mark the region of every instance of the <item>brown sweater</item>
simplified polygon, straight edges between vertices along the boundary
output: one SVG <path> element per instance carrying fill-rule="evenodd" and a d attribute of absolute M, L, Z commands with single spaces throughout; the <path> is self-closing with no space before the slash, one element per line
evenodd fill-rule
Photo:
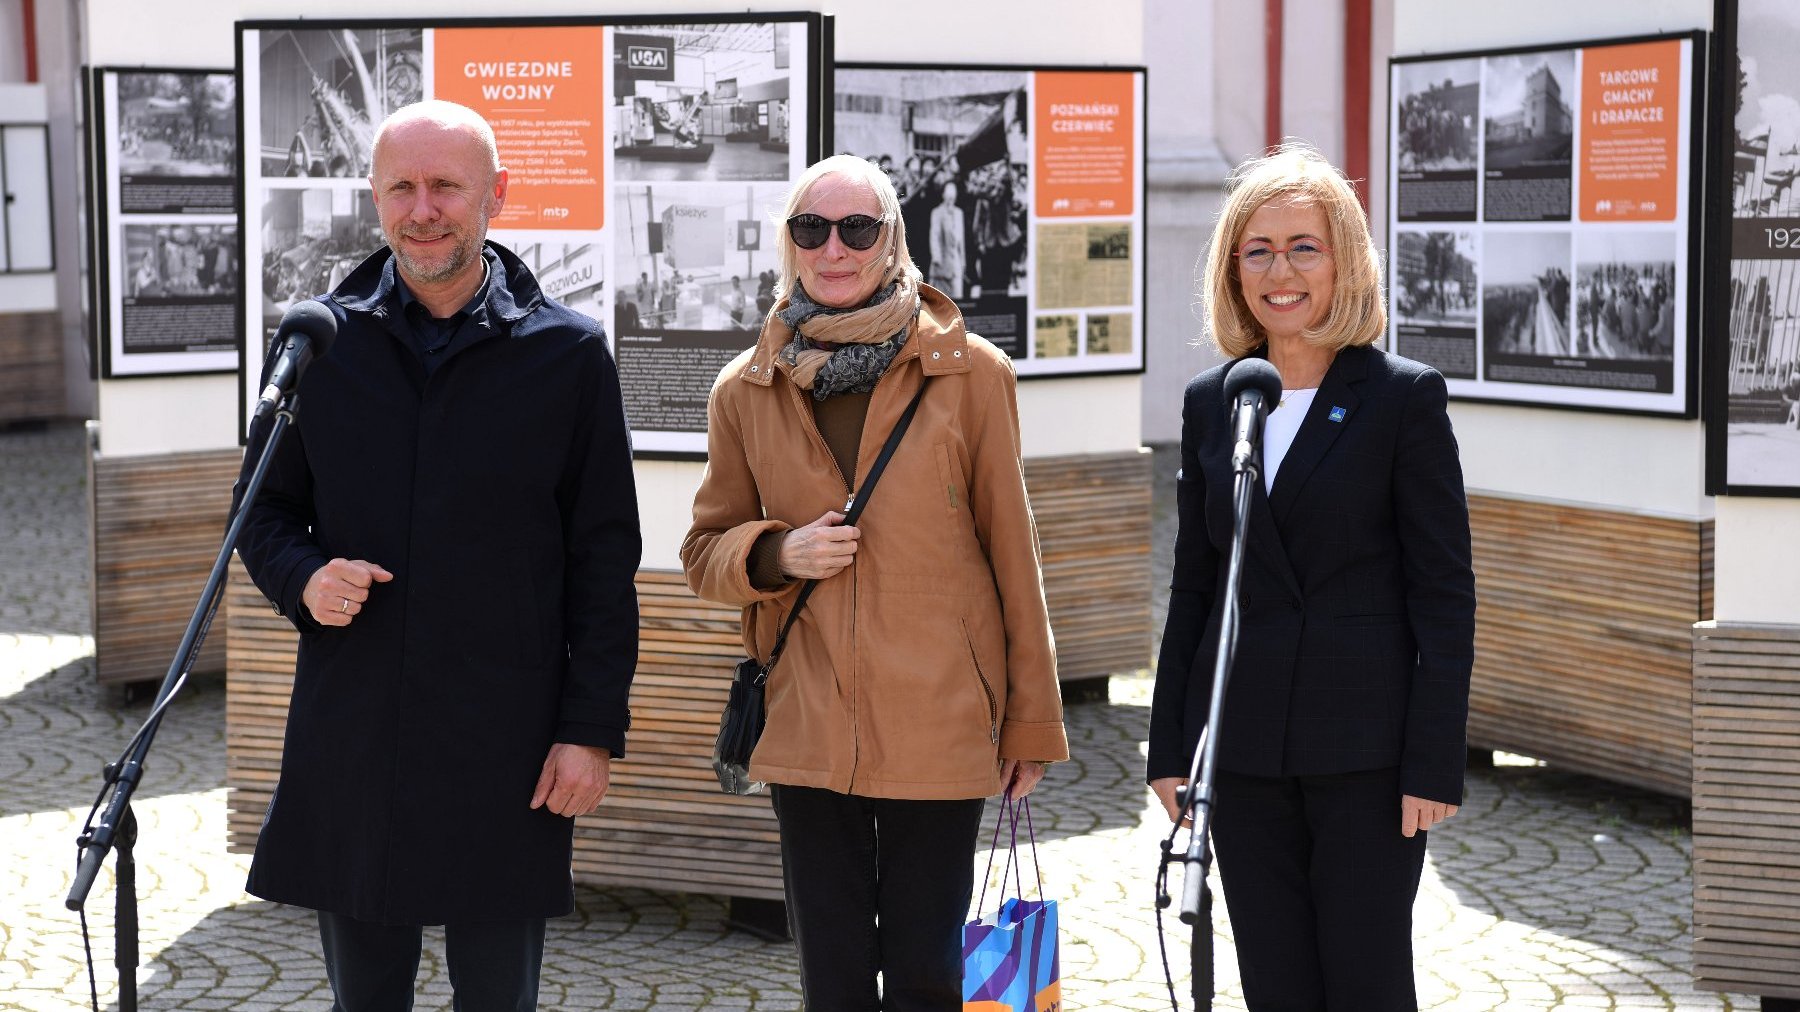
<path fill-rule="evenodd" d="M 812 400 L 809 391 L 806 396 L 811 404 L 816 425 L 846 482 L 855 481 L 860 442 L 872 394 L 867 392 L 839 394 L 822 401 Z M 789 581 L 779 568 L 779 549 L 785 533 L 772 531 L 757 538 L 747 559 L 751 585 L 762 590 L 774 589 Z M 851 490 L 846 487 L 846 499 Z"/>

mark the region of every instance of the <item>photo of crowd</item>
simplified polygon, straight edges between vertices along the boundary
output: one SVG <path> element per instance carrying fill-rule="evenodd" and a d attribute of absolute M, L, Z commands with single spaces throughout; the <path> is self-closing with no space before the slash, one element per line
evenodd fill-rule
<path fill-rule="evenodd" d="M 836 148 L 867 158 L 890 176 L 900 193 L 908 243 L 914 260 L 928 283 L 956 299 L 1025 294 L 1027 215 L 1030 200 L 1027 90 L 1024 72 L 947 70 L 923 72 L 844 68 L 837 71 Z"/>
<path fill-rule="evenodd" d="M 260 160 L 263 177 L 317 177 L 364 178 L 369 174 L 374 128 L 392 111 L 424 97 L 423 33 L 418 28 L 262 30 L 257 36 L 260 53 Z"/>
<path fill-rule="evenodd" d="M 238 231 L 236 224 L 127 224 L 123 226 L 124 259 L 127 272 L 125 296 L 132 299 L 197 296 L 234 296 L 238 289 L 237 253 Z"/>
<path fill-rule="evenodd" d="M 1652 235 L 1635 232 L 1587 234 L 1579 239 L 1576 278 L 1574 338 L 1571 353 L 1584 358 L 1673 360 L 1676 325 L 1675 285 L 1675 233 Z"/>
<path fill-rule="evenodd" d="M 124 72 L 116 74 L 118 110 L 118 171 L 121 176 L 204 177 L 230 177 L 233 173 L 236 130 L 236 84 L 231 74 Z"/>
<path fill-rule="evenodd" d="M 1403 64 L 1399 69 L 1400 95 L 1396 126 L 1400 171 L 1446 171 L 1475 169 L 1477 161 L 1476 125 L 1479 105 L 1480 63 L 1475 59 Z"/>
<path fill-rule="evenodd" d="M 1397 321 L 1402 323 L 1448 325 L 1473 327 L 1476 321 L 1476 305 L 1479 287 L 1474 231 L 1399 232 L 1395 235 L 1391 261 L 1394 280 L 1393 307 Z"/>
<path fill-rule="evenodd" d="M 1571 284 L 1568 270 L 1571 259 L 1570 235 L 1559 232 L 1531 233 L 1506 232 L 1487 235 L 1484 249 L 1483 312 L 1484 342 L 1487 356 L 1573 356 L 1569 323 Z"/>

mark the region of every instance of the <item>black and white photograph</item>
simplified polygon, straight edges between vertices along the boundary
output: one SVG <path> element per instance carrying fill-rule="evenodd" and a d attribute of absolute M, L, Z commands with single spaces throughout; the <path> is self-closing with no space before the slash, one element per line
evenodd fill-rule
<path fill-rule="evenodd" d="M 787 180 L 793 174 L 792 151 L 793 81 L 797 73 L 804 82 L 804 58 L 797 67 L 792 51 L 805 28 L 789 23 L 730 22 L 726 23 L 631 27 L 613 32 L 613 108 L 614 171 L 619 179 L 630 182 Z"/>
<path fill-rule="evenodd" d="M 1800 494 L 1800 259 L 1736 261 L 1731 264 L 1728 360 L 1715 366 L 1723 372 L 1726 385 L 1726 480 L 1729 485 L 1787 489 Z"/>
<path fill-rule="evenodd" d="M 229 73 L 122 71 L 113 75 L 116 131 L 115 166 L 120 179 L 119 211 L 126 213 L 231 213 L 235 210 L 236 82 Z"/>
<path fill-rule="evenodd" d="M 1483 198 L 1483 217 L 1490 221 L 1566 221 L 1570 218 L 1573 157 L 1573 117 L 1571 103 L 1574 93 L 1576 52 L 1567 49 L 1532 53 L 1484 57 L 1482 96 L 1485 188 Z"/>
<path fill-rule="evenodd" d="M 614 285 L 611 328 L 626 411 L 635 429 L 683 435 L 705 433 L 707 396 L 720 370 L 755 340 L 771 306 L 780 266 L 767 224 L 784 197 L 784 183 L 633 184 L 615 186 L 608 227 L 613 237 Z M 675 447 L 653 440 L 639 448 L 657 450 Z"/>
<path fill-rule="evenodd" d="M 987 70 L 841 68 L 835 73 L 834 150 L 862 156 L 882 168 L 900 190 L 909 249 L 928 283 L 957 300 L 1026 295 L 1027 211 L 1031 203 L 1028 72 Z"/>
<path fill-rule="evenodd" d="M 1473 172 L 1477 165 L 1479 141 L 1480 61 L 1473 59 L 1401 64 L 1398 74 L 1398 106 L 1395 125 L 1400 172 Z"/>
<path fill-rule="evenodd" d="M 1794 188 L 1800 173 L 1800 61 L 1794 58 L 1800 48 L 1800 10 L 1785 0 L 1737 0 L 1737 47 L 1739 67 L 1735 82 L 1733 122 L 1733 214 L 1740 218 L 1800 218 L 1800 199 Z M 1763 255 L 1756 249 L 1734 249 L 1734 255 L 1744 257 Z"/>
<path fill-rule="evenodd" d="M 1401 232 L 1394 237 L 1392 264 L 1394 279 L 1392 308 L 1399 322 L 1473 328 L 1477 321 L 1476 311 L 1479 285 L 1475 234 L 1472 230 Z"/>
<path fill-rule="evenodd" d="M 1675 232 L 1589 231 L 1577 235 L 1574 321 L 1570 354 L 1591 359 L 1674 361 L 1677 326 L 1676 239 Z"/>
<path fill-rule="evenodd" d="M 1491 362 L 1497 356 L 1546 358 L 1575 356 L 1570 341 L 1571 270 L 1572 260 L 1571 238 L 1569 232 L 1490 232 L 1485 237 L 1482 265 L 1483 334 L 1485 357 Z M 1544 382 L 1546 377 L 1525 378 L 1515 373 L 1514 381 Z M 1504 379 L 1490 366 L 1488 379 Z"/>
<path fill-rule="evenodd" d="M 127 299 L 172 296 L 236 296 L 238 289 L 238 230 L 235 224 L 140 224 L 127 221 L 121 228 L 126 273 L 124 294 Z"/>
<path fill-rule="evenodd" d="M 1476 233 L 1469 229 L 1455 230 L 1407 231 L 1395 233 L 1391 256 L 1391 307 L 1395 325 L 1396 349 L 1402 355 L 1433 366 L 1449 378 L 1475 379 L 1477 375 L 1477 334 L 1480 275 Z"/>
<path fill-rule="evenodd" d="M 1709 441 L 1709 493 L 1800 496 L 1800 226 L 1800 201 L 1794 184 L 1800 175 L 1800 65 L 1792 55 L 1800 50 L 1800 10 L 1784 0 L 1736 0 L 1735 21 L 1724 41 L 1727 54 L 1735 47 L 1736 67 L 1728 57 L 1721 78 L 1729 82 L 1732 120 L 1727 157 L 1732 189 L 1730 260 L 1717 266 L 1710 283 L 1720 286 L 1708 379 L 1713 411 Z"/>
<path fill-rule="evenodd" d="M 331 291 L 361 262 L 384 243 L 376 210 L 367 189 L 312 187 L 270 190 L 261 210 L 262 288 L 264 318 L 271 328 L 294 303 Z"/>
<path fill-rule="evenodd" d="M 133 357 L 229 352 L 236 350 L 237 294 L 236 276 L 237 226 L 230 224 L 200 225 L 177 221 L 154 223 L 139 220 L 122 223 L 117 240 L 126 282 L 117 294 L 114 357 L 115 366 Z M 129 366 L 115 370 L 116 375 L 130 373 Z"/>
<path fill-rule="evenodd" d="M 504 234 L 490 233 L 491 240 L 510 249 L 531 269 L 545 295 L 558 300 L 567 306 L 596 320 L 605 322 L 604 305 L 607 290 L 604 268 L 604 246 L 598 243 L 510 242 Z"/>
<path fill-rule="evenodd" d="M 265 29 L 257 33 L 259 60 L 261 175 L 265 177 L 368 177 L 374 129 L 391 111 L 424 98 L 423 31 L 417 28 L 343 28 L 335 29 Z"/>
<path fill-rule="evenodd" d="M 1408 222 L 1474 221 L 1478 198 L 1477 168 L 1480 144 L 1480 59 L 1466 58 L 1397 62 L 1391 66 L 1390 142 L 1394 168 L 1392 191 L 1397 220 Z"/>
<path fill-rule="evenodd" d="M 613 313 L 619 332 L 659 330 L 758 331 L 774 299 L 774 288 L 780 267 L 775 247 L 762 227 L 784 196 L 781 185 L 718 184 L 669 186 L 629 184 L 616 187 L 609 225 L 614 231 L 614 264 L 618 278 Z"/>

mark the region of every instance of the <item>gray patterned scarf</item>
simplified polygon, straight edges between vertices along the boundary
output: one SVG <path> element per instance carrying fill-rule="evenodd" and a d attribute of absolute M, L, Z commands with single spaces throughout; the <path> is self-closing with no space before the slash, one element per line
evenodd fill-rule
<path fill-rule="evenodd" d="M 870 392 L 908 339 L 918 306 L 917 285 L 901 279 L 876 292 L 865 306 L 849 309 L 828 308 L 815 303 L 797 283 L 787 303 L 775 311 L 778 319 L 793 330 L 794 337 L 778 353 L 778 358 L 790 367 L 790 374 L 799 386 L 811 389 L 814 400 L 822 401 L 837 394 Z"/>

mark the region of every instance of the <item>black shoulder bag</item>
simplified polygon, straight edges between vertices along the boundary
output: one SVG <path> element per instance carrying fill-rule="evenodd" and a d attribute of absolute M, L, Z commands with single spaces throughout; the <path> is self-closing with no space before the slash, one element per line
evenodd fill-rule
<path fill-rule="evenodd" d="M 760 793 L 766 784 L 749 779 L 748 771 L 751 755 L 760 739 L 766 721 L 765 690 L 768 675 L 780 657 L 789 634 L 818 581 L 809 579 L 802 587 L 782 627 L 766 665 L 751 657 L 737 663 L 715 743 L 712 764 L 722 790 L 727 794 L 744 795 Z M 884 470 L 913 419 L 925 389 L 924 382 L 901 416 L 845 513 L 844 526 L 855 526 Z"/>

